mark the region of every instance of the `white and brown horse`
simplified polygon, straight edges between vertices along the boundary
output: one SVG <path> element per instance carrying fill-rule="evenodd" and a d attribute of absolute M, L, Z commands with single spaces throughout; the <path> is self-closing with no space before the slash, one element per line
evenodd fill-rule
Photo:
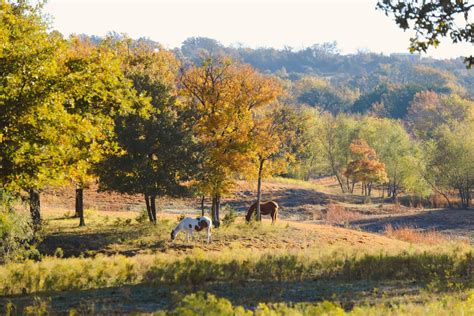
<path fill-rule="evenodd" d="M 180 231 L 184 231 L 186 234 L 186 241 L 189 241 L 189 236 L 194 240 L 193 231 L 199 231 L 206 229 L 207 235 L 207 243 L 211 242 L 211 228 L 212 224 L 211 219 L 205 216 L 195 218 L 187 217 L 182 220 L 176 227 L 176 228 L 171 231 L 171 240 L 173 241 L 176 237 L 176 236 Z"/>
<path fill-rule="evenodd" d="M 261 215 L 270 215 L 272 219 L 272 223 L 273 225 L 276 221 L 278 215 L 278 211 L 279 207 L 277 203 L 273 201 L 269 201 L 267 202 L 261 202 L 260 205 L 260 209 Z M 257 208 L 257 202 L 255 202 L 255 203 L 251 205 L 247 212 L 246 219 L 248 221 L 250 221 L 254 212 L 256 212 Z"/>

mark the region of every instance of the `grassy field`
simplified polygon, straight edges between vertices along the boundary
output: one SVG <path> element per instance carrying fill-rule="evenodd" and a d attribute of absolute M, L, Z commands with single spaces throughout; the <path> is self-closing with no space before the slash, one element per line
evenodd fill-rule
<path fill-rule="evenodd" d="M 79 314 L 102 313 L 135 313 L 184 315 L 203 314 L 226 315 L 298 315 L 302 314 L 351 315 L 459 315 L 474 314 L 474 252 L 468 241 L 444 237 L 441 233 L 432 231 L 422 232 L 406 226 L 402 229 L 391 227 L 384 233 L 371 233 L 351 225 L 351 220 L 344 220 L 346 208 L 329 204 L 325 213 L 325 221 L 283 219 L 273 226 L 267 218 L 262 224 L 244 222 L 241 215 L 213 232 L 213 243 L 205 244 L 205 235 L 199 235 L 196 241 L 186 243 L 181 235 L 174 243 L 170 241 L 170 231 L 177 224 L 179 213 L 162 211 L 157 226 L 147 223 L 140 212 L 107 211 L 90 209 L 86 211 L 87 227 L 78 227 L 78 221 L 70 216 L 71 209 L 55 202 L 57 197 L 50 197 L 44 211 L 44 227 L 43 238 L 37 246 L 39 253 L 34 259 L 0 266 L 0 314 L 21 314 L 62 313 Z M 277 190 L 282 190 L 282 184 L 292 190 L 301 186 L 301 190 L 312 190 L 317 195 L 319 185 L 283 182 L 279 180 L 270 185 Z M 186 214 L 194 217 L 197 212 L 187 209 Z M 233 197 L 229 199 L 230 206 L 238 197 Z M 342 217 L 344 224 L 337 224 L 337 219 Z M 351 211 L 349 218 L 356 213 Z"/>

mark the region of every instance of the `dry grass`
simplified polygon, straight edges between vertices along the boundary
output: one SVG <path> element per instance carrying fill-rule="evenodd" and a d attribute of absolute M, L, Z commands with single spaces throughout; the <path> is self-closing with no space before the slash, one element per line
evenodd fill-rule
<path fill-rule="evenodd" d="M 411 226 L 406 226 L 394 227 L 389 224 L 384 227 L 385 233 L 388 237 L 412 243 L 416 243 L 432 245 L 438 244 L 449 241 L 448 237 L 441 233 L 434 230 L 421 231 Z"/>
<path fill-rule="evenodd" d="M 360 214 L 347 210 L 344 206 L 337 204 L 329 204 L 324 218 L 329 224 L 344 225 L 346 226 L 350 224 L 351 221 L 357 220 L 361 218 Z"/>

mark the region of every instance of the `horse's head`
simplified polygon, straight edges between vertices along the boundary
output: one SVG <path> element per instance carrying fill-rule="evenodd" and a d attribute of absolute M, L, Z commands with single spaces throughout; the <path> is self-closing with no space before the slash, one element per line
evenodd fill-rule
<path fill-rule="evenodd" d="M 245 218 L 248 223 L 251 219 L 251 215 L 253 215 L 251 213 L 247 213 L 245 217 Z"/>
<path fill-rule="evenodd" d="M 173 229 L 171 232 L 171 241 L 175 241 L 174 240 L 176 237 L 175 231 Z"/>

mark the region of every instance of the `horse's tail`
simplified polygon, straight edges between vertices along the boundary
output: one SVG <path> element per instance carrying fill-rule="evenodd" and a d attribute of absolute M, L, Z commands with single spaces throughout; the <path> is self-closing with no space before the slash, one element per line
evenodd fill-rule
<path fill-rule="evenodd" d="M 279 206 L 277 202 L 271 201 L 274 205 L 275 206 L 273 215 L 272 216 L 272 223 L 276 222 L 278 215 L 279 210 Z"/>

